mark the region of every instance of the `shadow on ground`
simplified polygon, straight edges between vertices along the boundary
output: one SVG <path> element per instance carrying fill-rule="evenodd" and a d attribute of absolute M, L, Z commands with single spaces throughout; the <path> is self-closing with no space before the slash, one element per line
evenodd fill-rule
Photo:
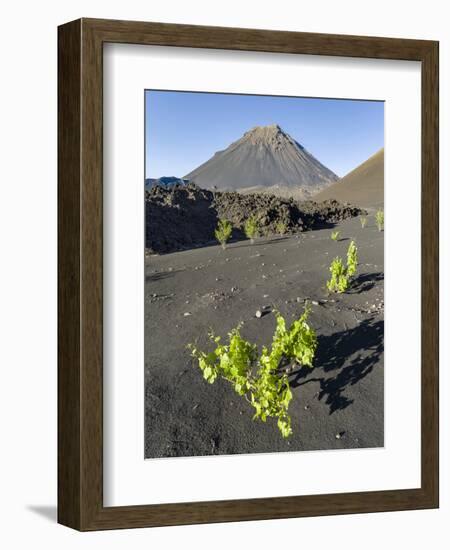
<path fill-rule="evenodd" d="M 347 293 L 350 294 L 360 294 L 367 291 L 372 289 L 376 284 L 377 282 L 384 281 L 384 273 L 380 272 L 373 273 L 362 274 L 358 276 L 353 280 L 351 285 Z"/>
<path fill-rule="evenodd" d="M 371 318 L 361 322 L 358 326 L 352 329 L 340 331 L 328 336 L 319 336 L 317 354 L 315 360 L 316 366 L 313 371 L 307 367 L 303 367 L 292 375 L 290 384 L 293 388 L 316 381 L 320 384 L 319 400 L 325 399 L 325 403 L 329 406 L 329 414 L 347 408 L 353 401 L 345 396 L 346 387 L 356 384 L 371 372 L 380 359 L 384 349 L 383 339 L 384 335 L 384 321 Z M 318 377 L 313 375 L 320 369 L 324 371 L 324 376 Z M 344 364 L 351 358 L 350 364 L 343 368 Z M 336 377 L 332 375 L 337 371 Z"/>
<path fill-rule="evenodd" d="M 145 276 L 145 283 L 158 281 L 171 277 L 175 276 L 174 275 L 183 270 L 174 270 L 172 271 L 158 272 L 146 275 Z"/>
<path fill-rule="evenodd" d="M 267 237 L 262 241 L 251 243 L 247 238 L 246 241 L 248 241 L 235 247 L 237 248 L 254 247 L 262 246 L 266 246 L 290 239 L 289 238 L 288 236 L 284 237 L 279 237 L 273 238 Z"/>

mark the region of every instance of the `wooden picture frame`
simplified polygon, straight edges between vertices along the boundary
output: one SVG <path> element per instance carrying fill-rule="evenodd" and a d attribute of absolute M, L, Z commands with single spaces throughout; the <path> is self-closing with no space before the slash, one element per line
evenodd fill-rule
<path fill-rule="evenodd" d="M 107 529 L 174 525 L 434 508 L 438 505 L 438 43 L 432 41 L 333 35 L 91 19 L 82 19 L 60 26 L 58 34 L 58 279 L 58 522 L 81 531 Z M 420 61 L 422 69 L 422 254 L 421 465 L 421 488 L 413 489 L 239 500 L 110 507 L 103 506 L 103 455 L 102 346 L 103 308 L 102 285 L 103 270 L 102 253 L 102 46 L 107 42 L 350 57 Z"/>

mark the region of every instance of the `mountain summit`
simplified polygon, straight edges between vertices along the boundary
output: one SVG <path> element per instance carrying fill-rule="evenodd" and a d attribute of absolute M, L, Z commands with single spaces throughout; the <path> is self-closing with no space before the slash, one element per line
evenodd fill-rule
<path fill-rule="evenodd" d="M 206 162 L 185 176 L 200 187 L 222 191 L 232 190 L 246 193 L 255 192 L 266 192 L 284 196 L 293 196 L 297 198 L 308 198 L 339 179 L 336 175 L 321 163 L 302 146 L 276 124 L 266 126 L 257 126 L 248 131 L 238 140 L 222 151 L 218 152 Z"/>

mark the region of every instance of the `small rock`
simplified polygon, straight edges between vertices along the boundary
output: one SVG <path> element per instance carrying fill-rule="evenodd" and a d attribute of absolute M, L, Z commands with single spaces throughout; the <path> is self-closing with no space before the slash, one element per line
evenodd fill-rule
<path fill-rule="evenodd" d="M 185 312 L 184 314 L 184 318 L 185 317 L 193 315 L 189 312 Z"/>
<path fill-rule="evenodd" d="M 318 306 L 319 304 L 319 302 L 317 301 L 312 300 L 311 302 L 313 306 L 314 305 Z"/>
<path fill-rule="evenodd" d="M 268 294 L 264 294 L 263 297 L 263 298 L 267 298 L 270 296 Z"/>
<path fill-rule="evenodd" d="M 238 289 L 238 287 L 231 287 L 231 292 L 236 292 Z"/>
<path fill-rule="evenodd" d="M 307 410 L 309 410 L 309 406 L 307 405 L 305 405 L 304 408 L 305 412 Z"/>
<path fill-rule="evenodd" d="M 255 314 L 256 319 L 257 318 L 261 318 L 262 316 L 262 312 L 259 310 L 257 310 Z"/>
<path fill-rule="evenodd" d="M 199 406 L 199 404 L 197 404 L 193 406 L 192 409 L 193 411 L 197 409 Z"/>
<path fill-rule="evenodd" d="M 341 434 L 339 433 L 335 435 L 335 438 L 339 440 L 340 438 L 341 440 Z"/>

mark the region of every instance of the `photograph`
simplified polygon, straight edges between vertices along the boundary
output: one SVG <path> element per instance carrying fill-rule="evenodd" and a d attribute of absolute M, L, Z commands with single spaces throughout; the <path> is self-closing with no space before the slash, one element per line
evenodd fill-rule
<path fill-rule="evenodd" d="M 145 215 L 144 329 L 145 423 L 145 459 L 283 452 L 322 451 L 384 447 L 384 165 L 385 101 L 356 98 L 343 99 L 147 89 L 144 93 L 145 158 L 143 192 Z"/>

